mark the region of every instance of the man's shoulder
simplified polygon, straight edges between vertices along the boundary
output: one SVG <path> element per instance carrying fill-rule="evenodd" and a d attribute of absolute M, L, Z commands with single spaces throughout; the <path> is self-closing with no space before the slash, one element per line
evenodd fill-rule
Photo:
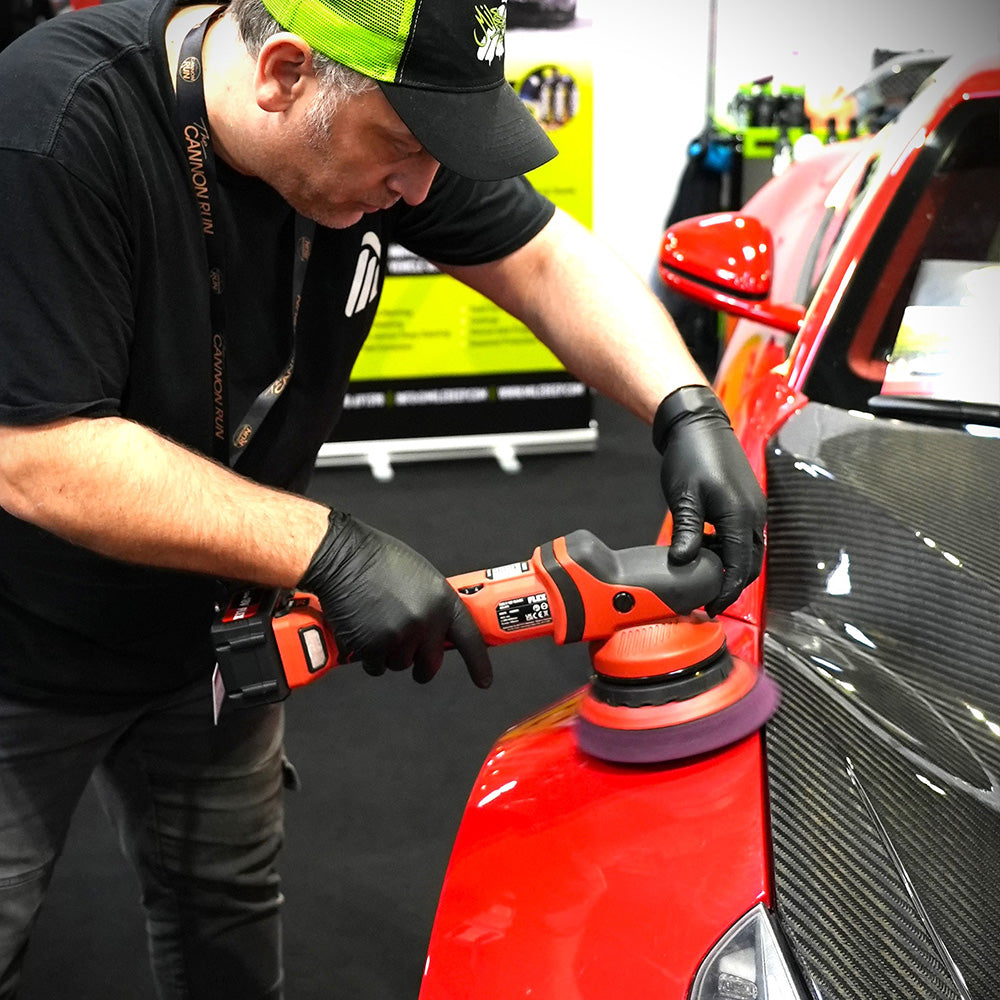
<path fill-rule="evenodd" d="M 526 177 L 517 177 L 495 181 L 472 180 L 441 169 L 425 201 L 418 206 L 398 205 L 393 208 L 393 233 L 398 242 L 430 259 L 447 264 L 475 264 L 498 259 L 523 245 L 547 223 L 553 211 L 552 203 L 535 189 Z"/>
<path fill-rule="evenodd" d="M 157 22 L 163 18 L 164 0 L 122 0 L 60 15 L 30 30 L 0 54 L 0 148 L 51 156 L 75 129 L 96 136 L 106 126 L 135 115 L 135 107 L 155 107 L 161 70 L 153 43 Z"/>

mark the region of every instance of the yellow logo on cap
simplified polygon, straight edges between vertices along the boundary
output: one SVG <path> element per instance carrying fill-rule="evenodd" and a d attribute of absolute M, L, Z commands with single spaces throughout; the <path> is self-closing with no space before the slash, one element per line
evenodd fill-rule
<path fill-rule="evenodd" d="M 497 7 L 487 7 L 483 5 L 477 5 L 475 9 L 476 20 L 481 31 L 474 34 L 474 40 L 478 47 L 477 58 L 481 61 L 491 63 L 496 58 L 502 58 L 504 54 L 504 46 L 506 23 L 506 3 L 502 3 Z"/>

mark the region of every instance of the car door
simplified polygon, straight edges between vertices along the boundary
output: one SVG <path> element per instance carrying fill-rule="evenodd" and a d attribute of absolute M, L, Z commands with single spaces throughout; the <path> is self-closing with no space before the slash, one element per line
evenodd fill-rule
<path fill-rule="evenodd" d="M 1000 912 L 1000 373 L 1000 99 L 994 94 L 966 95 L 927 139 L 838 293 L 836 308 L 796 387 L 807 398 L 767 441 L 764 457 L 769 505 L 763 647 L 765 665 L 784 691 L 782 708 L 767 730 L 767 751 L 777 908 L 802 970 L 816 997 L 995 997 L 999 967 L 994 940 Z"/>

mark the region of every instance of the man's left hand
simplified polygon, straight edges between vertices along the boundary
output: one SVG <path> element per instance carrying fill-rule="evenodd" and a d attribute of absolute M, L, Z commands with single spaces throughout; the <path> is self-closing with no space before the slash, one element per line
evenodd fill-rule
<path fill-rule="evenodd" d="M 662 456 L 661 483 L 673 520 L 670 560 L 682 564 L 693 561 L 702 543 L 706 521 L 714 527 L 717 541 L 713 545 L 722 559 L 725 574 L 721 593 L 706 605 L 706 612 L 714 616 L 733 603 L 745 587 L 759 575 L 763 558 L 763 532 L 766 515 L 766 500 L 726 414 L 715 393 L 705 385 L 689 385 L 673 391 L 660 403 L 653 425 L 653 441 Z"/>

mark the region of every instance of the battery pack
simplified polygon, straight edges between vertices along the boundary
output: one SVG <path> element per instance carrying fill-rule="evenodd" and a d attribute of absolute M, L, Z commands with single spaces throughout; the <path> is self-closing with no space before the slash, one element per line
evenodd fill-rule
<path fill-rule="evenodd" d="M 336 647 L 323 618 L 319 605 L 314 597 L 278 589 L 249 587 L 234 591 L 213 624 L 211 634 L 223 687 L 225 704 L 244 706 L 274 702 L 285 699 L 292 689 L 315 680 L 338 662 Z"/>

